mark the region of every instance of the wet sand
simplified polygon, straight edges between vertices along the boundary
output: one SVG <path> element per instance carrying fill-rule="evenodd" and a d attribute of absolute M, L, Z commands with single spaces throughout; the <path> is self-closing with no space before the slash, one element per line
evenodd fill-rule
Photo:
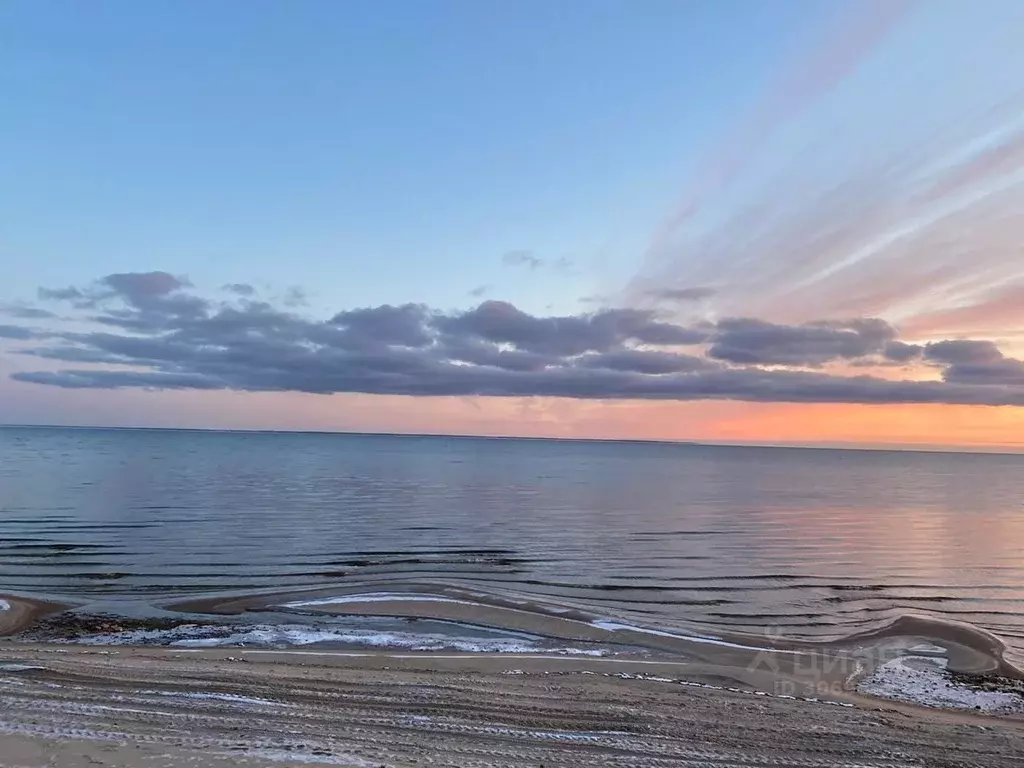
<path fill-rule="evenodd" d="M 19 596 L 0 594 L 0 638 L 15 634 L 31 626 L 41 618 L 66 610 L 69 605 L 33 599 Z"/>
<path fill-rule="evenodd" d="M 474 768 L 512 766 L 758 766 L 890 768 L 897 765 L 956 766 L 1005 766 L 1018 764 L 1024 752 L 1024 722 L 919 709 L 858 699 L 854 708 L 711 688 L 723 681 L 712 671 L 668 661 L 475 654 L 346 653 L 238 649 L 90 648 L 4 643 L 0 645 L 0 765 L 17 767 L 291 765 L 404 766 L 432 764 Z"/>

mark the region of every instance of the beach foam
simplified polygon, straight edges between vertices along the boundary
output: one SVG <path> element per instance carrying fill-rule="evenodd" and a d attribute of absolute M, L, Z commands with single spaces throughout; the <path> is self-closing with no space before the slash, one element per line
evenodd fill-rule
<path fill-rule="evenodd" d="M 660 630 L 639 627 L 614 621 L 601 619 L 589 622 L 591 626 L 610 631 L 627 631 L 681 640 L 688 642 L 713 645 L 744 650 L 759 651 L 765 651 L 777 653 L 798 654 L 800 651 L 780 650 L 767 647 L 739 644 L 708 636 L 672 633 Z"/>
<path fill-rule="evenodd" d="M 503 653 L 554 653 L 570 655 L 604 656 L 607 650 L 567 647 L 547 648 L 538 642 L 506 637 L 480 638 L 404 632 L 349 629 L 327 626 L 285 624 L 279 625 L 208 626 L 190 624 L 169 629 L 151 630 L 132 630 L 74 638 L 64 641 L 88 645 L 158 645 L 187 648 L 304 646 L 325 643 L 339 643 L 377 648 L 398 648 L 417 651 L 452 650 L 466 652 Z"/>
<path fill-rule="evenodd" d="M 282 604 L 286 608 L 296 608 L 351 603 L 390 602 L 411 602 L 454 603 L 466 605 L 476 605 L 472 602 L 445 597 L 412 593 L 364 593 L 336 596 L 312 600 L 294 601 Z"/>
<path fill-rule="evenodd" d="M 929 707 L 980 711 L 996 714 L 1024 713 L 1024 697 L 1011 693 L 978 690 L 955 681 L 948 672 L 945 660 L 927 656 L 911 655 L 897 658 L 883 664 L 870 675 L 860 681 L 857 688 L 860 693 L 876 697 L 896 700 Z"/>

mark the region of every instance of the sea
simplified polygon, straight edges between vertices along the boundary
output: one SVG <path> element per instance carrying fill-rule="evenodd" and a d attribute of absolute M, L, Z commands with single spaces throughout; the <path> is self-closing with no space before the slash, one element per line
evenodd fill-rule
<path fill-rule="evenodd" d="M 874 629 L 909 613 L 971 624 L 996 634 L 1018 653 L 1024 646 L 1024 456 L 930 452 L 706 446 L 690 444 L 351 434 L 228 432 L 174 430 L 0 427 L 0 592 L 105 607 L 152 605 L 207 595 L 373 585 L 440 585 L 584 608 L 594 615 L 631 616 L 646 626 L 683 625 L 705 632 L 762 634 L 802 641 L 833 641 Z"/>

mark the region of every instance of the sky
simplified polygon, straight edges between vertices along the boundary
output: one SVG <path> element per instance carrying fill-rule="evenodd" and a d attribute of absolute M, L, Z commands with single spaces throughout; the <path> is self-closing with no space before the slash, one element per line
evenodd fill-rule
<path fill-rule="evenodd" d="M 379 431 L 728 442 L 1024 448 L 1024 52 L 1024 8 L 1015 0 L 643 0 L 523 0 L 123 2 L 8 1 L 0 9 L 0 377 L 0 423 Z"/>

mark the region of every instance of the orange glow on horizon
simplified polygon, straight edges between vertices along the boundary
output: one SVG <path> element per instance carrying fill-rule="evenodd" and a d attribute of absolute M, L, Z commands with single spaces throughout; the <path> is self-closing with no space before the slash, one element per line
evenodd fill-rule
<path fill-rule="evenodd" d="M 1024 408 L 953 405 L 920 405 L 736 404 L 739 413 L 733 418 L 720 421 L 714 425 L 715 439 L 748 442 L 902 444 L 950 446 L 1024 448 Z"/>
<path fill-rule="evenodd" d="M 379 396 L 355 394 L 319 395 L 295 393 L 257 393 L 181 391 L 61 391 L 13 383 L 34 405 L 33 411 L 49 413 L 48 423 L 73 425 L 417 433 L 600 439 L 640 439 L 770 444 L 843 444 L 962 447 L 1024 450 L 1024 408 L 940 405 L 860 405 L 751 403 L 720 401 L 683 402 L 574 400 L 551 398 L 439 397 Z"/>

